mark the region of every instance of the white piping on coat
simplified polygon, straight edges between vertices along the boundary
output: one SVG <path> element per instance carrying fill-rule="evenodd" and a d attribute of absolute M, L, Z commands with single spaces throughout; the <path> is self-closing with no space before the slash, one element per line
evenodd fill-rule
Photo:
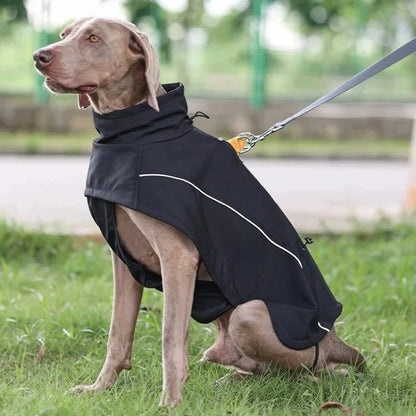
<path fill-rule="evenodd" d="M 330 331 L 331 330 L 321 325 L 319 321 L 317 322 L 319 327 L 324 330 L 328 332 L 329 334 Z"/>

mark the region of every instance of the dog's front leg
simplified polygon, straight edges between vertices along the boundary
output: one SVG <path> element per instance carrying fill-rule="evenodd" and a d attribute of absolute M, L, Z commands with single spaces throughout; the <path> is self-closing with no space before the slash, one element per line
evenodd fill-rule
<path fill-rule="evenodd" d="M 95 392 L 104 389 L 112 388 L 119 374 L 122 370 L 131 368 L 131 354 L 135 328 L 143 291 L 143 287 L 132 277 L 126 265 L 112 252 L 114 287 L 114 296 L 112 317 L 107 348 L 107 355 L 102 369 L 97 379 L 94 384 L 75 387 L 74 390 L 84 392 Z"/>
<path fill-rule="evenodd" d="M 182 401 L 182 391 L 183 385 L 188 376 L 188 350 L 187 346 L 190 316 L 191 312 L 195 282 L 198 264 L 197 255 L 193 256 L 185 255 L 180 258 L 177 253 L 173 253 L 173 258 L 177 258 L 174 263 L 162 264 L 163 287 L 164 297 L 163 329 L 162 338 L 163 362 L 163 390 L 160 404 L 168 406 L 175 407 Z"/>

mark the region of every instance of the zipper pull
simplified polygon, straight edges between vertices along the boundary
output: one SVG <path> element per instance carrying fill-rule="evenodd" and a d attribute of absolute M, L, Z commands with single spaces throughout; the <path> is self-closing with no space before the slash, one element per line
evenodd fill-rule
<path fill-rule="evenodd" d="M 305 238 L 305 243 L 303 247 L 305 248 L 303 249 L 306 249 L 308 244 L 313 244 L 314 241 L 313 241 L 312 237 L 308 236 L 306 237 Z"/>

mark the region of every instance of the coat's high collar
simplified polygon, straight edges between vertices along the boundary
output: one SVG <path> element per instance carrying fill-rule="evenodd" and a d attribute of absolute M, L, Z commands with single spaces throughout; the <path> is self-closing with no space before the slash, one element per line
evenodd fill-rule
<path fill-rule="evenodd" d="M 193 128 L 192 121 L 187 114 L 188 109 L 184 93 L 184 86 L 180 83 L 164 84 L 165 94 L 158 97 L 160 111 L 158 112 L 151 107 L 147 103 L 143 103 L 121 110 L 117 110 L 110 113 L 103 114 L 99 114 L 93 111 L 94 124 L 100 135 L 96 140 L 97 143 L 128 144 L 133 144 L 137 141 L 151 143 L 173 139 L 181 136 Z"/>

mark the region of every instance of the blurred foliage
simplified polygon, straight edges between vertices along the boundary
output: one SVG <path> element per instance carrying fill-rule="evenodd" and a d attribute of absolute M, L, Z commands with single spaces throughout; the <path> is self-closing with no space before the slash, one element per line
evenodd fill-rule
<path fill-rule="evenodd" d="M 166 61 L 170 61 L 171 55 L 171 46 L 167 32 L 167 13 L 155 0 L 126 0 L 124 4 L 129 13 L 131 21 L 138 25 L 143 21 L 149 20 L 153 21 L 159 35 L 159 54 L 162 59 Z"/>
<path fill-rule="evenodd" d="M 414 0 L 350 0 L 263 0 L 263 7 L 274 4 L 283 5 L 288 12 L 297 18 L 298 23 L 298 30 L 307 35 L 320 34 L 327 32 L 332 35 L 341 33 L 348 36 L 370 36 L 376 43 L 381 51 L 389 49 L 397 42 L 397 37 L 406 32 L 414 36 L 416 35 L 416 9 Z M 155 18 L 157 7 L 165 28 L 174 22 L 181 24 L 185 31 L 189 28 L 194 26 L 203 27 L 208 30 L 210 38 L 229 41 L 235 37 L 239 36 L 244 27 L 250 24 L 251 11 L 255 0 L 250 0 L 221 18 L 207 18 L 206 12 L 203 0 L 188 0 L 188 4 L 184 11 L 179 13 L 170 13 L 162 9 L 156 0 L 126 0 L 125 4 L 133 21 L 137 23 L 144 18 L 150 17 Z"/>
<path fill-rule="evenodd" d="M 395 48 L 416 34 L 416 10 L 414 0 L 350 0 L 263 0 L 263 14 L 267 14 L 270 6 L 279 7 L 279 11 L 298 34 L 303 34 L 303 46 L 300 51 L 306 61 L 291 73 L 308 72 L 318 77 L 334 72 L 340 75 L 349 75 L 360 70 L 377 58 Z M 256 0 L 245 1 L 221 17 L 209 16 L 203 0 L 189 0 L 186 8 L 181 13 L 175 13 L 162 9 L 156 0 L 126 0 L 126 6 L 134 23 L 153 22 L 160 34 L 159 53 L 164 57 L 172 57 L 185 81 L 189 78 L 185 56 L 193 52 L 190 47 L 195 26 L 206 33 L 203 45 L 203 65 L 212 70 L 220 71 L 220 67 L 236 67 L 248 66 L 251 52 L 252 10 Z M 268 58 L 269 65 L 280 70 L 282 66 L 288 67 L 294 59 L 281 50 L 270 50 Z M 405 63 L 406 71 L 416 86 L 416 78 L 406 68 L 410 65 Z M 163 21 L 163 32 L 158 27 L 158 20 Z M 226 59 L 220 61 L 211 57 L 220 55 Z M 408 59 L 413 62 L 410 67 L 415 66 L 416 56 Z M 176 50 L 173 58 L 171 50 Z M 327 51 L 331 51 L 331 56 L 327 56 Z"/>
<path fill-rule="evenodd" d="M 130 18 L 135 24 L 139 25 L 143 22 L 152 22 L 157 30 L 159 37 L 159 54 L 164 61 L 169 62 L 171 59 L 171 37 L 168 32 L 168 25 L 174 22 L 182 27 L 184 35 L 192 27 L 198 27 L 203 26 L 202 22 L 205 10 L 203 0 L 188 0 L 187 6 L 182 13 L 170 13 L 161 7 L 157 1 L 151 0 L 126 0 L 124 4 L 129 13 Z M 187 48 L 186 36 L 182 36 L 183 48 Z"/>
<path fill-rule="evenodd" d="M 269 44 L 268 57 L 267 94 L 269 98 L 310 99 L 324 92 L 375 61 L 416 34 L 416 9 L 413 0 L 346 0 L 341 2 L 337 0 L 264 0 L 264 12 L 269 24 L 276 28 L 283 22 L 301 41 L 296 49 L 290 50 Z M 253 25 L 251 8 L 254 0 L 239 2 L 223 16 L 208 15 L 207 2 L 200 0 L 188 0 L 187 6 L 180 13 L 163 9 L 156 0 L 124 0 L 129 19 L 138 25 L 140 29 L 148 33 L 161 58 L 163 82 L 182 81 L 187 87 L 188 93 L 201 96 L 246 97 L 251 95 L 250 84 L 251 71 L 250 62 Z M 0 0 L 0 36 L 8 39 L 0 43 L 0 91 L 31 92 L 34 83 L 32 53 L 38 46 L 34 29 L 25 24 L 26 14 L 23 0 Z M 416 54 L 415 54 L 347 95 L 358 99 L 413 100 L 416 89 L 416 79 L 415 74 Z M 12 4 L 20 11 L 7 25 L 4 20 L 5 15 L 12 16 L 6 7 Z M 51 38 L 54 42 L 59 37 L 54 33 Z M 66 100 L 60 96 L 57 100 Z"/>
<path fill-rule="evenodd" d="M 23 21 L 27 21 L 27 13 L 24 0 L 0 0 L 0 36 L 7 36 L 10 32 L 10 24 Z"/>
<path fill-rule="evenodd" d="M 300 17 L 299 29 L 305 33 L 310 34 L 325 30 L 333 34 L 341 34 L 353 36 L 369 36 L 378 45 L 380 50 L 385 51 L 391 49 L 397 40 L 398 36 L 403 35 L 403 32 L 408 32 L 410 36 L 416 36 L 416 9 L 414 0 L 342 0 L 291 0 L 286 3 L 290 11 Z"/>

